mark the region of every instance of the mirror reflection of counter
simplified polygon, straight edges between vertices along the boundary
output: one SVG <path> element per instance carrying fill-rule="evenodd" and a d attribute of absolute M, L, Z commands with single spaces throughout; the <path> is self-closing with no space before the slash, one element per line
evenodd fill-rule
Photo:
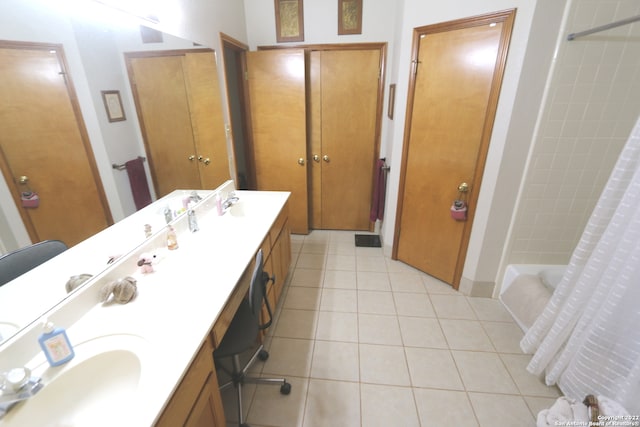
<path fill-rule="evenodd" d="M 68 249 L 54 258 L 0 287 L 0 336 L 5 340 L 40 316 L 46 311 L 65 299 L 68 295 L 65 286 L 71 276 L 83 274 L 97 275 L 109 268 L 111 263 L 130 252 L 145 242 L 147 225 L 153 235 L 166 232 L 167 211 L 171 221 L 176 221 L 184 212 L 185 199 L 190 200 L 193 191 L 175 190 L 166 196 L 80 243 Z M 214 192 L 210 190 L 196 192 L 203 200 Z M 191 201 L 189 207 L 195 206 L 195 202 Z"/>

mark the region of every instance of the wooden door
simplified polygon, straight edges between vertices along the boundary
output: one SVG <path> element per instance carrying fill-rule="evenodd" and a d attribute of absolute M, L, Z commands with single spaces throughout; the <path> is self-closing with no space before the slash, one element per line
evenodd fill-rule
<path fill-rule="evenodd" d="M 300 49 L 288 49 L 251 52 L 247 52 L 248 87 L 252 133 L 252 141 L 255 165 L 256 186 L 258 190 L 269 190 L 290 191 L 290 225 L 293 233 L 308 234 L 307 167 L 306 136 L 305 76 L 305 66 L 304 51 Z"/>
<path fill-rule="evenodd" d="M 315 228 L 327 229 L 369 230 L 371 225 L 369 217 L 371 206 L 373 178 L 377 152 L 377 134 L 380 75 L 380 49 L 375 49 L 361 50 L 328 50 L 312 53 L 310 57 L 310 99 L 311 103 L 310 126 L 312 130 L 313 185 L 312 208 Z"/>
<path fill-rule="evenodd" d="M 500 13 L 421 28 L 414 30 L 414 71 L 409 94 L 407 119 L 394 247 L 394 257 L 452 285 L 458 287 L 464 261 L 481 178 L 491 133 L 514 14 L 514 10 Z M 471 189 L 466 195 L 469 208 L 467 221 L 455 221 L 450 214 L 451 203 L 459 196 L 458 187 L 464 181 Z"/>
<path fill-rule="evenodd" d="M 199 160 L 199 170 L 201 187 L 207 189 L 214 189 L 229 179 L 230 175 L 227 156 L 226 136 L 224 124 L 215 54 L 213 51 L 186 53 L 184 57 L 184 66 L 189 97 L 189 106 L 191 114 L 195 145 Z"/>
<path fill-rule="evenodd" d="M 49 239 L 58 239 L 71 246 L 93 235 L 113 223 L 105 197 L 74 91 L 70 76 L 67 72 L 62 46 L 4 42 L 0 47 L 0 151 L 0 167 L 33 242 Z M 40 206 L 32 209 L 22 208 L 19 193 L 29 188 L 39 194 Z M 20 176 L 28 177 L 27 185 L 19 185 Z"/>
<path fill-rule="evenodd" d="M 161 197 L 177 189 L 201 189 L 199 170 L 194 140 L 187 90 L 184 76 L 182 56 L 156 56 L 154 57 L 128 57 L 129 74 L 136 103 L 137 112 L 145 142 L 145 146 L 157 197 Z"/>

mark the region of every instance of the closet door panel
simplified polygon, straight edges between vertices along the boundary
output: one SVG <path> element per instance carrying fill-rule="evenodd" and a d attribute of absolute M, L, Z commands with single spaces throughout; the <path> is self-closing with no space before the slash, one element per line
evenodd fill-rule
<path fill-rule="evenodd" d="M 330 229 L 368 230 L 370 226 L 369 214 L 371 205 L 372 188 L 376 150 L 376 125 L 379 81 L 380 51 L 376 49 L 369 50 L 335 50 L 323 51 L 321 55 L 321 119 L 322 151 L 320 155 L 322 167 L 322 228 Z"/>

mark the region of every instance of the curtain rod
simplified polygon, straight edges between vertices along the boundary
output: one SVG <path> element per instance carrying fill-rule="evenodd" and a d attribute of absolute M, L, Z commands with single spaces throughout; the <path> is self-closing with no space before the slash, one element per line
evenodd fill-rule
<path fill-rule="evenodd" d="M 581 31 L 583 32 L 572 33 L 567 36 L 568 41 L 574 40 L 576 38 L 588 35 L 594 33 L 606 30 L 620 26 L 632 23 L 640 20 L 640 15 L 636 16 L 625 19 L 608 24 L 596 27 L 589 30 Z"/>

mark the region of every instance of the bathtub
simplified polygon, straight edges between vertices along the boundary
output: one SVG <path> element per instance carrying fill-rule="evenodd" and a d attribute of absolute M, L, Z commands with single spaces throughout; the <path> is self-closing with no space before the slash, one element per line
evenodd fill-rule
<path fill-rule="evenodd" d="M 561 280 L 567 265 L 510 264 L 506 268 L 500 292 L 499 299 L 523 331 L 526 332 L 545 307 L 555 288 Z"/>

